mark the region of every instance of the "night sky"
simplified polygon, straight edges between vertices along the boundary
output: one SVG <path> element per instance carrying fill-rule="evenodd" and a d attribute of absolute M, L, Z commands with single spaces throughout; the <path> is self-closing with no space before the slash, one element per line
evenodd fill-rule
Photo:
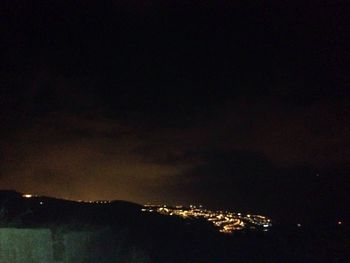
<path fill-rule="evenodd" d="M 143 0 L 105 1 L 11 1 L 0 3 L 1 53 L 0 66 L 0 188 L 72 199 L 121 199 L 140 203 L 201 204 L 211 208 L 226 208 L 235 211 L 251 211 L 281 218 L 318 216 L 336 218 L 345 217 L 350 195 L 350 62 L 350 7 L 347 1 L 161 1 Z"/>

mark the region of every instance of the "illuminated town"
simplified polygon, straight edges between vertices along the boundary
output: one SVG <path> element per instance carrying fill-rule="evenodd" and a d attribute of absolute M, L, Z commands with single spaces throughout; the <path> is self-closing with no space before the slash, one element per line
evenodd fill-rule
<path fill-rule="evenodd" d="M 179 216 L 183 218 L 205 219 L 213 224 L 222 233 L 231 234 L 235 231 L 246 229 L 254 229 L 259 230 L 268 231 L 272 224 L 270 219 L 264 216 L 260 215 L 247 214 L 235 213 L 227 211 L 213 211 L 205 209 L 201 206 L 190 205 L 190 207 L 181 206 L 181 205 L 175 207 L 163 205 L 146 205 L 141 211 L 150 212 L 154 212 L 159 213 L 165 215 L 175 216 Z"/>
<path fill-rule="evenodd" d="M 244 230 L 257 230 L 268 231 L 272 224 L 270 219 L 264 216 L 260 215 L 251 214 L 235 213 L 227 211 L 213 211 L 203 208 L 200 204 L 200 206 L 191 205 L 188 207 L 180 205 L 175 206 L 159 205 L 152 205 L 148 204 L 143 206 L 142 211 L 145 212 L 150 212 L 162 214 L 162 215 L 177 216 L 187 219 L 204 219 L 210 222 L 222 233 L 231 234 L 235 231 Z M 79 200 L 77 201 L 81 203 L 100 204 L 108 204 L 112 201 L 105 200 L 89 201 Z M 22 197 L 27 198 L 36 198 L 40 201 L 40 205 L 43 205 L 44 203 L 39 196 L 30 194 L 22 194 Z"/>

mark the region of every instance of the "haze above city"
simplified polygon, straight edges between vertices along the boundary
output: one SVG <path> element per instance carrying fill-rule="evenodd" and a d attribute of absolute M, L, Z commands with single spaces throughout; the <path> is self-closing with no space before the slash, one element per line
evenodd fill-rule
<path fill-rule="evenodd" d="M 323 216 L 337 220 L 345 217 L 349 192 L 350 150 L 349 127 L 349 40 L 346 27 L 348 12 L 345 2 L 304 4 L 301 9 L 297 2 L 286 5 L 278 1 L 248 3 L 244 1 L 189 3 L 177 3 L 169 1 L 69 1 L 46 1 L 40 4 L 33 1 L 2 1 L 1 26 L 2 44 L 0 77 L 0 189 L 16 189 L 20 192 L 78 200 L 126 200 L 142 204 L 201 205 L 211 208 L 250 212 L 279 218 Z"/>

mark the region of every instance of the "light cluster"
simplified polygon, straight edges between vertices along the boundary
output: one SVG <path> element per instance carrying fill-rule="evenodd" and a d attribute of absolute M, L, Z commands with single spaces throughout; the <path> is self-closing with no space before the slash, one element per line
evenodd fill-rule
<path fill-rule="evenodd" d="M 179 216 L 183 218 L 192 218 L 196 219 L 203 218 L 207 220 L 213 224 L 218 228 L 220 232 L 229 234 L 239 230 L 246 229 L 253 229 L 267 231 L 272 225 L 271 220 L 264 216 L 260 215 L 254 215 L 248 214 L 244 215 L 240 213 L 235 213 L 227 211 L 213 211 L 205 209 L 201 206 L 193 206 L 187 207 L 179 205 L 174 207 L 165 205 L 145 205 L 142 211 L 155 212 L 166 215 L 175 216 Z"/>
<path fill-rule="evenodd" d="M 76 202 L 90 204 L 108 204 L 112 202 L 108 200 L 93 200 L 95 201 L 87 200 L 76 200 Z M 27 199 L 34 198 L 40 198 L 42 197 L 37 195 L 31 194 L 22 194 L 23 199 L 24 198 L 29 198 Z M 64 200 L 68 201 L 72 201 L 74 200 L 66 199 L 61 199 Z M 41 201 L 40 203 L 42 203 Z"/>

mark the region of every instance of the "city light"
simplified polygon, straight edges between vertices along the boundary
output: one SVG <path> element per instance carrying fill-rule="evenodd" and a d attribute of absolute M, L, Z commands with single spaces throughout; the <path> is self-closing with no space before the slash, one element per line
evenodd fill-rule
<path fill-rule="evenodd" d="M 235 213 L 227 211 L 213 211 L 205 209 L 201 206 L 190 205 L 190 207 L 186 207 L 181 205 L 178 205 L 174 207 L 162 205 L 145 205 L 142 211 L 152 212 L 156 212 L 165 215 L 174 216 L 178 216 L 189 219 L 192 218 L 198 219 L 201 218 L 205 219 L 214 225 L 222 233 L 230 234 L 236 231 L 244 229 L 263 229 L 263 231 L 267 231 L 272 225 L 271 220 L 264 216 L 260 215 L 253 215 L 249 214 L 245 216 L 240 213 Z"/>

